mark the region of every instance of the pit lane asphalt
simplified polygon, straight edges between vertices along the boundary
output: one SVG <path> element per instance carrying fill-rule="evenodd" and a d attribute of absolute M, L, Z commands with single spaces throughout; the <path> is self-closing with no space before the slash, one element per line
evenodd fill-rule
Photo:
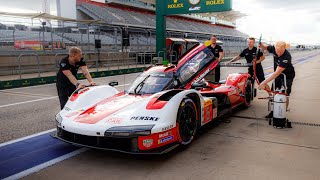
<path fill-rule="evenodd" d="M 55 127 L 54 115 L 60 110 L 59 106 L 59 102 L 57 95 L 55 84 L 50 84 L 48 85 L 36 86 L 34 87 L 20 88 L 5 90 L 0 91 L 0 124 L 1 122 L 0 131 L 0 143 L 1 143 L 33 134 L 50 129 Z M 126 87 L 133 81 L 138 74 L 133 74 L 124 76 L 125 75 L 111 77 L 101 78 L 94 79 L 99 84 L 106 84 L 111 81 L 117 80 L 120 86 L 115 87 L 120 91 L 124 90 L 124 84 L 126 84 Z"/>
<path fill-rule="evenodd" d="M 273 150 L 276 149 L 276 153 L 282 148 L 288 148 L 292 154 L 304 153 L 302 157 L 292 159 L 298 162 L 304 162 L 304 159 L 311 159 L 310 163 L 316 164 L 312 156 L 314 154 L 319 154 L 318 148 L 319 144 L 314 142 L 313 135 L 320 135 L 311 127 L 295 127 L 293 132 L 299 131 L 298 135 L 294 133 L 295 137 L 299 137 L 299 141 L 295 138 L 293 144 L 301 144 L 309 150 L 290 148 L 292 144 L 282 145 L 286 147 L 278 147 L 277 143 L 272 143 L 272 139 L 278 139 L 281 134 L 284 139 L 279 138 L 284 141 L 292 139 L 292 133 L 288 135 L 292 131 L 286 130 L 279 134 L 277 130 L 265 125 L 267 122 L 261 122 L 254 124 L 256 121 L 233 118 L 233 122 L 225 126 L 221 125 L 208 131 L 211 133 L 205 133 L 196 140 L 192 146 L 183 152 L 173 153 L 175 155 L 162 158 L 151 158 L 151 161 L 134 157 L 106 152 L 94 151 L 89 151 L 81 155 L 27 177 L 32 179 L 39 178 L 43 179 L 47 177 L 68 179 L 73 176 L 84 180 L 89 175 L 95 179 L 99 177 L 107 177 L 119 179 L 129 177 L 124 174 L 132 174 L 133 179 L 138 179 L 144 177 L 151 179 L 158 177 L 162 179 L 174 177 L 180 179 L 200 177 L 202 179 L 210 178 L 209 170 L 218 177 L 225 177 L 234 178 L 240 175 L 244 178 L 249 177 L 256 177 L 256 175 L 262 174 L 264 169 L 268 172 L 278 172 L 266 176 L 272 179 L 278 175 L 284 177 L 284 172 L 289 173 L 288 168 L 281 172 L 274 167 L 268 165 L 273 163 L 282 164 L 281 160 L 291 162 L 286 157 L 282 157 L 284 152 L 280 152 L 281 156 L 278 160 L 273 156 Z M 53 118 L 55 113 L 59 111 L 59 106 L 54 85 L 46 85 L 37 87 L 25 88 L 21 88 L 0 92 L 0 98 L 8 101 L 0 105 L 1 141 L 3 142 L 39 132 L 49 129 L 54 128 L 54 122 Z M 292 93 L 300 98 L 306 89 L 309 95 L 316 92 L 318 79 L 314 71 L 309 71 L 310 67 L 306 68 L 305 64 L 301 64 L 296 70 L 298 75 L 296 80 L 305 84 L 299 87 L 297 91 L 302 93 Z M 313 169 L 307 170 L 301 165 L 292 165 L 288 163 L 293 170 L 298 169 L 300 175 L 295 177 L 307 177 L 309 179 L 318 175 Z M 111 77 L 111 79 L 102 78 L 96 82 L 103 83 L 109 80 L 116 79 L 121 84 L 129 84 L 137 74 L 133 75 L 126 75 L 126 81 L 123 80 L 123 76 L 115 77 Z M 255 101 L 253 104 L 255 116 L 263 116 L 266 109 L 266 103 Z M 307 114 L 301 113 L 300 109 L 295 109 L 295 114 L 301 114 L 304 118 L 299 120 L 308 120 L 317 121 L 315 117 L 320 117 Z M 259 140 L 260 136 L 256 135 L 256 130 L 259 126 L 260 132 L 268 132 L 266 136 L 270 141 L 269 143 Z M 253 152 L 255 158 L 263 157 L 255 161 L 261 165 L 255 168 L 254 158 L 249 156 L 249 155 L 257 146 L 268 147 L 265 149 L 258 148 L 260 152 Z M 312 52 L 300 52 L 294 55 L 294 60 L 309 55 L 315 54 L 320 52 L 310 51 Z M 312 64 L 311 69 L 319 69 L 319 57 L 313 58 L 306 64 Z M 22 104 L 8 105 L 14 103 L 25 101 L 29 101 L 43 98 L 53 98 L 44 100 Z M 297 102 L 300 100 L 291 100 L 291 103 L 296 105 L 301 104 L 302 108 L 310 110 L 310 107 Z M 264 67 L 272 66 L 271 56 L 264 61 Z M 68 169 L 74 173 L 61 174 L 58 168 Z M 306 78 L 315 82 L 312 88 L 303 88 L 307 85 L 311 85 L 305 80 Z M 310 133 L 306 141 L 301 134 L 305 131 L 312 132 L 312 136 Z M 230 157 L 225 157 L 225 153 L 237 157 L 229 163 Z M 264 163 L 262 160 L 268 157 L 270 158 L 266 165 L 268 167 L 261 167 Z M 244 111 L 238 112 L 247 115 L 253 112 L 252 108 L 248 108 L 249 112 Z M 247 170 L 250 170 L 252 166 L 253 170 L 247 175 L 242 174 Z M 242 161 L 248 162 L 245 167 L 240 167 Z M 309 98 L 303 95 L 303 100 L 313 100 L 313 97 Z M 193 165 L 199 165 L 199 168 L 192 169 Z M 315 99 L 312 108 L 318 104 Z M 255 130 L 251 132 L 247 129 L 248 127 Z M 242 131 L 237 127 L 243 125 Z M 118 173 L 123 170 L 127 173 Z M 232 68 L 227 68 L 228 72 Z M 292 111 L 294 106 L 290 106 Z M 278 169 L 283 169 L 281 165 Z M 308 153 L 304 151 L 313 151 Z M 234 168 L 230 169 L 229 165 Z M 309 171 L 312 173 L 307 175 Z M 267 157 L 265 153 L 269 154 Z M 190 159 L 186 158 L 192 156 Z"/>

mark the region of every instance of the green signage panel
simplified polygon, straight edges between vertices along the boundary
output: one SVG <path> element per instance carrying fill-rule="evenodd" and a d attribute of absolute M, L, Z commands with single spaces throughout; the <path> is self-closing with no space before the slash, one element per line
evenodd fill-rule
<path fill-rule="evenodd" d="M 163 2 L 166 2 L 166 7 L 164 11 L 165 15 L 176 14 L 184 14 L 199 13 L 214 12 L 225 11 L 229 11 L 232 9 L 231 0 L 166 0 Z"/>
<path fill-rule="evenodd" d="M 213 12 L 228 11 L 232 10 L 232 0 L 156 0 L 156 50 L 157 54 L 163 54 L 163 58 L 166 59 L 166 15 L 182 14 L 203 13 Z"/>

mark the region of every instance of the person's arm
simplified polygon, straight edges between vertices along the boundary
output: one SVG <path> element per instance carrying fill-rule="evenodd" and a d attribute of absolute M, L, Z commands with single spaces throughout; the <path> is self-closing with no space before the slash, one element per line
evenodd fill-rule
<path fill-rule="evenodd" d="M 95 81 L 94 83 L 93 80 L 90 74 L 86 65 L 84 66 L 80 66 L 81 69 L 84 75 L 88 81 L 91 85 L 96 85 Z"/>
<path fill-rule="evenodd" d="M 84 87 L 84 85 L 79 83 L 78 82 L 78 81 L 74 75 L 72 74 L 70 70 L 63 70 L 62 73 L 68 78 L 70 82 L 76 86 L 77 88 L 81 87 L 80 88 Z"/>
<path fill-rule="evenodd" d="M 260 49 L 267 50 L 269 45 L 261 43 L 260 42 L 259 47 L 262 48 Z"/>
<path fill-rule="evenodd" d="M 265 60 L 265 56 L 262 54 L 259 59 L 259 60 L 256 61 L 257 64 L 263 62 L 261 61 Z"/>
<path fill-rule="evenodd" d="M 241 58 L 239 54 L 238 56 L 237 56 L 230 60 L 227 64 L 229 64 L 238 60 Z"/>
<path fill-rule="evenodd" d="M 222 59 L 224 54 L 222 50 L 220 53 L 219 51 L 219 56 L 218 60 L 220 63 Z"/>
<path fill-rule="evenodd" d="M 267 83 L 268 83 L 280 75 L 285 69 L 286 68 L 282 67 L 278 66 L 275 72 L 273 73 L 266 79 L 262 82 L 260 83 L 259 88 L 260 89 L 265 89 Z"/>

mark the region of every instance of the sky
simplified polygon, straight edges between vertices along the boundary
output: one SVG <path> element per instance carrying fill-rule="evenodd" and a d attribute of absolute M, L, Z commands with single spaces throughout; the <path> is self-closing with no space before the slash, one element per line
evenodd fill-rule
<path fill-rule="evenodd" d="M 241 12 L 247 15 L 246 17 L 242 18 L 237 21 L 237 29 L 251 36 L 258 37 L 262 34 L 262 38 L 271 41 L 283 40 L 290 43 L 294 43 L 313 44 L 320 45 L 320 0 L 270 0 L 233 0 L 233 9 Z"/>
<path fill-rule="evenodd" d="M 233 10 L 239 11 L 247 15 L 247 16 L 237 20 L 237 29 L 253 37 L 259 37 L 261 33 L 264 40 L 271 41 L 283 40 L 290 43 L 315 44 L 320 46 L 320 0 L 240 0 L 232 0 L 233 6 Z M 42 0 L 0 0 L 0 11 L 13 12 L 41 12 L 43 8 L 41 4 Z M 63 5 L 62 16 L 75 17 L 75 11 L 68 10 L 66 7 L 71 6 L 76 0 L 60 0 Z M 51 14 L 56 15 L 56 6 L 54 5 L 56 0 L 49 0 Z"/>

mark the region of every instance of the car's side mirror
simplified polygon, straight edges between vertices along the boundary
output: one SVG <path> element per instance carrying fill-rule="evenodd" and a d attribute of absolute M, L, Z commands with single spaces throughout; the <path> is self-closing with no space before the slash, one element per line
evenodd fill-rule
<path fill-rule="evenodd" d="M 117 81 L 113 81 L 108 84 L 113 87 L 118 85 L 119 83 Z"/>

